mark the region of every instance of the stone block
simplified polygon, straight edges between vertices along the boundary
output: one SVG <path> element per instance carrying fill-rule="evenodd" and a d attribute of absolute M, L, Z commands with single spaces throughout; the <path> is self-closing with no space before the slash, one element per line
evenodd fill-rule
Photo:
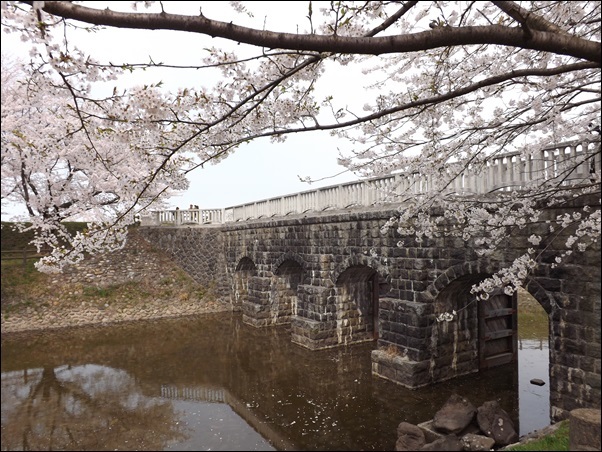
<path fill-rule="evenodd" d="M 574 451 L 601 451 L 601 409 L 578 408 L 571 411 L 569 415 L 569 450 Z"/>
<path fill-rule="evenodd" d="M 381 350 L 373 350 L 371 356 L 373 364 L 373 374 L 389 380 L 408 388 L 417 388 L 428 384 L 428 361 L 417 362 L 410 359 L 406 356 L 402 356 Z"/>

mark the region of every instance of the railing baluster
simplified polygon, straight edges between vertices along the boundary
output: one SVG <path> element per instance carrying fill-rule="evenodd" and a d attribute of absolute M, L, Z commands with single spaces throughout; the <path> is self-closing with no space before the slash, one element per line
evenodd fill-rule
<path fill-rule="evenodd" d="M 398 174 L 351 182 L 258 201 L 220 209 L 181 209 L 146 212 L 139 217 L 141 226 L 180 225 L 198 225 L 239 221 L 292 214 L 300 214 L 307 211 L 319 211 L 329 208 L 345 208 L 349 206 L 370 206 L 374 204 L 394 202 L 405 193 L 424 194 L 437 188 L 437 181 L 430 176 L 426 177 L 418 174 Z M 491 191 L 521 189 L 532 183 L 538 183 L 558 177 L 564 179 L 565 184 L 589 182 L 591 172 L 600 172 L 600 157 L 596 143 L 567 143 L 544 149 L 525 157 L 517 152 L 496 155 L 486 162 L 482 170 L 477 173 L 474 166 L 467 167 L 457 174 L 456 164 L 450 164 L 449 172 L 458 175 L 449 186 L 449 190 L 458 194 L 483 194 Z"/>

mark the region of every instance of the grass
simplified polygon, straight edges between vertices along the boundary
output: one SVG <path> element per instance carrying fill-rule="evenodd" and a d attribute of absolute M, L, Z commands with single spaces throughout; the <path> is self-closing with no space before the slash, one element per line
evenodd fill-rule
<path fill-rule="evenodd" d="M 43 287 L 48 281 L 48 276 L 41 273 L 34 267 L 34 263 L 38 260 L 39 256 L 34 258 L 38 250 L 30 243 L 34 238 L 34 231 L 20 232 L 14 229 L 14 224 L 9 222 L 1 222 L 0 232 L 2 257 L 1 262 L 1 295 L 3 300 L 6 297 L 10 298 L 29 287 Z M 83 231 L 86 227 L 86 223 L 80 222 L 63 222 L 67 229 L 73 234 L 78 231 Z M 13 253 L 16 251 L 24 252 L 22 254 L 29 257 L 25 259 L 19 258 L 8 259 L 7 256 L 19 256 L 21 253 Z M 4 303 L 1 304 L 4 311 Z"/>
<path fill-rule="evenodd" d="M 535 440 L 519 445 L 507 448 L 504 450 L 519 451 L 569 451 L 569 424 L 568 419 L 559 423 L 559 427 L 552 433 L 539 439 Z"/>
<path fill-rule="evenodd" d="M 549 333 L 549 320 L 546 313 L 543 309 L 537 311 L 533 310 L 518 309 L 518 335 L 519 339 L 534 339 L 547 338 Z"/>
<path fill-rule="evenodd" d="M 26 283 L 35 282 L 36 274 L 41 273 L 33 266 L 37 259 L 27 259 L 24 266 L 22 259 L 15 259 L 7 260 L 1 259 L 2 282 L 4 283 L 5 277 L 10 278 L 11 285 L 28 284 Z"/>
<path fill-rule="evenodd" d="M 53 289 L 50 283 L 50 276 L 40 272 L 33 266 L 37 259 L 28 259 L 24 262 L 21 260 L 3 260 L 1 262 L 1 288 L 0 290 L 1 310 L 3 317 L 7 318 L 14 314 L 29 308 L 47 307 L 47 302 L 48 294 L 51 294 Z"/>
<path fill-rule="evenodd" d="M 169 283 L 165 280 L 159 283 L 151 278 L 142 280 L 130 281 L 103 286 L 81 284 L 65 285 L 50 282 L 55 276 L 39 272 L 34 266 L 35 259 L 29 259 L 24 269 L 21 261 L 2 261 L 1 300 L 1 311 L 3 316 L 8 317 L 29 308 L 38 309 L 60 301 L 61 306 L 78 305 L 83 302 L 93 305 L 104 306 L 116 303 L 122 306 L 142 304 L 147 300 L 164 299 L 176 299 L 184 302 L 189 299 L 202 300 L 212 296 L 211 291 L 198 285 L 191 278 L 187 278 L 181 269 L 172 269 L 173 276 L 169 279 Z"/>
<path fill-rule="evenodd" d="M 518 335 L 519 339 L 547 339 L 549 334 L 549 322 L 548 315 L 540 304 L 526 291 L 520 289 L 519 294 L 519 298 L 517 318 L 518 324 Z"/>

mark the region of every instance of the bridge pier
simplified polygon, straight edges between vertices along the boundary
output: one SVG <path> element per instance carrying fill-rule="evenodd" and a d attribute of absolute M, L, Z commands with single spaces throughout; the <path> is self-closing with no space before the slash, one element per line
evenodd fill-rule
<path fill-rule="evenodd" d="M 392 381 L 408 388 L 416 388 L 433 383 L 432 352 L 433 304 L 389 298 L 380 298 L 379 317 L 380 336 L 377 349 L 372 351 L 372 374 Z"/>
<path fill-rule="evenodd" d="M 248 282 L 248 292 L 247 299 L 242 302 L 242 310 L 243 322 L 251 325 L 257 327 L 267 326 L 271 324 L 272 316 L 270 306 L 271 278 L 252 276 Z"/>
<path fill-rule="evenodd" d="M 297 294 L 297 307 L 296 311 L 297 315 L 292 319 L 292 325 L 291 338 L 292 342 L 309 349 L 314 350 L 329 348 L 339 345 L 337 342 L 336 331 L 336 322 L 334 308 L 329 305 L 328 301 L 333 295 L 334 289 L 331 287 L 318 286 L 306 284 L 298 285 Z"/>
<path fill-rule="evenodd" d="M 367 267 L 358 267 L 346 273 L 347 277 L 340 278 L 339 283 L 333 287 L 326 287 L 306 285 L 300 285 L 297 294 L 298 301 L 297 314 L 293 319 L 292 330 L 292 341 L 304 347 L 314 350 L 346 345 L 375 340 L 378 329 L 378 278 L 374 278 L 375 272 Z"/>
<path fill-rule="evenodd" d="M 248 290 L 246 299 L 242 301 L 243 323 L 251 325 L 255 327 L 262 327 L 286 324 L 290 324 L 293 313 L 297 308 L 297 303 L 296 284 L 291 282 L 291 278 L 285 278 L 275 275 L 271 277 L 251 277 L 248 282 Z"/>
<path fill-rule="evenodd" d="M 372 368 L 372 374 L 388 380 L 407 388 L 414 389 L 432 384 L 429 373 L 431 365 L 429 360 L 418 361 L 414 361 L 405 356 L 394 349 L 387 348 L 385 349 L 376 349 L 371 352 Z"/>
<path fill-rule="evenodd" d="M 339 346 L 336 331 L 336 321 L 322 321 L 314 320 L 297 316 L 293 319 L 292 324 L 291 341 L 296 344 L 312 350 L 317 350 L 330 348 Z"/>

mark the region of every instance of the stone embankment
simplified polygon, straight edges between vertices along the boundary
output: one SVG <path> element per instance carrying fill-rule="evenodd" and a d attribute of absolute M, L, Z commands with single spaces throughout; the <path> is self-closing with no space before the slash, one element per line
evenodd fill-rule
<path fill-rule="evenodd" d="M 2 297 L 2 317 L 1 322 L 2 334 L 44 329 L 50 329 L 88 325 L 109 324 L 119 322 L 177 317 L 230 310 L 229 304 L 216 301 L 211 289 L 199 285 L 162 253 L 156 251 L 133 231 L 124 249 L 88 259 L 58 275 L 41 275 L 39 284 Z"/>
<path fill-rule="evenodd" d="M 204 303 L 179 301 L 171 306 L 165 300 L 155 300 L 134 306 L 114 304 L 98 307 L 97 305 L 84 302 L 78 307 L 43 306 L 27 308 L 18 314 L 2 316 L 1 327 L 3 334 L 8 333 L 89 325 L 109 324 L 118 322 L 147 320 L 178 317 L 229 310 L 229 306 L 222 303 L 209 301 Z"/>

